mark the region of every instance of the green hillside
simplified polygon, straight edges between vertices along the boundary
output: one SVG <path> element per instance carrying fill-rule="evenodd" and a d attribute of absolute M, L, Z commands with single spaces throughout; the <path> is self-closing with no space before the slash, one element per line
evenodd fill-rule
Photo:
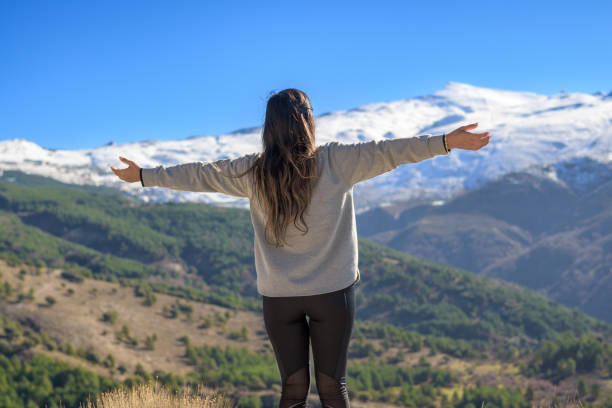
<path fill-rule="evenodd" d="M 131 278 L 176 281 L 177 276 L 186 285 L 206 293 L 228 298 L 226 304 L 247 305 L 257 311 L 260 306 L 254 300 L 258 299 L 253 261 L 252 228 L 248 211 L 189 203 L 185 204 L 170 203 L 138 205 L 120 195 L 100 194 L 73 188 L 43 187 L 30 188 L 0 181 L 0 210 L 5 212 L 2 219 L 5 226 L 0 233 L 0 253 L 24 262 L 41 263 L 56 267 L 61 266 L 102 279 Z M 570 331 L 579 336 L 592 330 L 610 335 L 612 326 L 578 312 L 558 305 L 528 290 L 516 288 L 462 271 L 403 254 L 366 240 L 359 239 L 361 281 L 359 285 L 357 317 L 365 320 L 382 321 L 423 333 L 462 339 L 497 340 L 518 335 L 537 341 Z M 181 274 L 152 265 L 168 259 L 183 270 Z"/>
<path fill-rule="evenodd" d="M 476 273 L 482 276 L 495 277 L 533 289 L 547 298 L 571 308 L 576 308 L 594 317 L 611 323 L 612 261 L 612 165 L 583 157 L 554 180 L 545 173 L 538 175 L 523 171 L 513 172 L 469 190 L 445 202 L 411 200 L 393 207 L 377 208 L 359 214 L 356 219 L 359 234 L 385 246 Z"/>
<path fill-rule="evenodd" d="M 612 326 L 575 310 L 558 305 L 527 289 L 407 255 L 364 239 L 359 240 L 361 281 L 356 288 L 357 320 L 350 351 L 349 384 L 363 401 L 371 400 L 397 405 L 436 406 L 452 400 L 454 406 L 477 405 L 478 398 L 499 398 L 497 402 L 515 400 L 515 406 L 528 406 L 524 392 L 513 391 L 509 383 L 506 397 L 476 383 L 473 391 L 461 388 L 465 364 L 513 367 L 523 383 L 538 379 L 574 388 L 576 376 L 587 376 L 595 383 L 612 378 L 612 351 L 609 346 Z M 251 314 L 257 319 L 261 312 L 261 298 L 257 292 L 252 245 L 253 231 L 248 211 L 189 203 L 142 204 L 121 194 L 48 181 L 43 178 L 5 173 L 0 180 L 0 257 L 11 264 L 62 269 L 61 280 L 78 285 L 89 278 L 135 288 L 134 293 L 156 303 L 149 291 Z M 217 386 L 227 383 L 253 390 L 264 390 L 274 383 L 275 373 L 270 354 L 256 355 L 241 349 L 217 349 L 186 341 L 184 345 L 185 363 L 191 367 L 191 375 L 176 377 L 159 371 L 170 385 L 210 378 Z M 19 276 L 6 280 L 0 275 L 0 311 L 16 313 L 13 305 L 26 300 L 29 295 Z M 8 358 L 30 359 L 5 330 L 0 335 L 7 343 L 0 353 Z M 422 354 L 425 349 L 439 364 L 431 367 Z M 138 378 L 145 379 L 151 376 L 140 368 Z M 461 391 L 460 396 L 450 397 L 454 389 Z M 33 311 L 27 319 L 37 318 Z"/>

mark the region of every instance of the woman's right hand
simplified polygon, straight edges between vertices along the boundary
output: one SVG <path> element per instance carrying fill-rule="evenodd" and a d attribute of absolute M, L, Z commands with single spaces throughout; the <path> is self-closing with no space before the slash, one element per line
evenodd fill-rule
<path fill-rule="evenodd" d="M 478 125 L 478 123 L 473 123 L 459 128 L 446 135 L 446 141 L 448 149 L 456 148 L 470 150 L 478 150 L 489 143 L 490 137 L 489 132 L 475 133 L 467 132 L 470 130 L 475 129 Z"/>
<path fill-rule="evenodd" d="M 125 158 L 120 156 L 119 159 L 130 166 L 125 169 L 119 169 L 112 166 L 110 167 L 117 176 L 122 180 L 128 182 L 136 182 L 140 181 L 140 167 L 134 162 Z"/>

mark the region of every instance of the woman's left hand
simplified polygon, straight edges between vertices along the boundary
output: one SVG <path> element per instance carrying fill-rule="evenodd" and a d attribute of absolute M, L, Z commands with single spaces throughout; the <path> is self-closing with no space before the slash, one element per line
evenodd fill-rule
<path fill-rule="evenodd" d="M 125 169 L 119 169 L 112 166 L 110 167 L 117 176 L 122 180 L 128 182 L 140 182 L 140 167 L 134 162 L 125 158 L 120 156 L 119 159 L 130 166 Z"/>

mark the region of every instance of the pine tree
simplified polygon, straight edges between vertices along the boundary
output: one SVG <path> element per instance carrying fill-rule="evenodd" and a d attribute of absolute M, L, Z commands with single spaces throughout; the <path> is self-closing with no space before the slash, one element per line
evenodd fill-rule
<path fill-rule="evenodd" d="M 579 398 L 583 398 L 586 394 L 587 392 L 585 383 L 583 379 L 580 379 L 577 384 L 577 391 Z"/>

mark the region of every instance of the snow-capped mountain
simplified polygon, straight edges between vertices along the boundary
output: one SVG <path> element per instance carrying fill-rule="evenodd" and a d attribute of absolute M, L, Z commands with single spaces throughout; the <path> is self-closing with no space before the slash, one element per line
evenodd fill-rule
<path fill-rule="evenodd" d="M 439 156 L 419 163 L 403 165 L 392 171 L 354 186 L 355 202 L 359 210 L 393 201 L 414 198 L 444 200 L 513 171 L 542 166 L 553 177 L 563 177 L 564 166 L 555 165 L 584 157 L 603 162 L 612 162 L 612 98 L 603 94 L 564 93 L 549 95 L 482 88 L 460 83 L 451 82 L 443 89 L 433 94 L 391 102 L 369 104 L 350 110 L 322 114 L 316 117 L 316 134 L 318 146 L 333 140 L 348 143 L 448 132 L 463 125 L 479 121 L 479 126 L 475 131 L 490 131 L 492 136 L 489 145 L 478 151 L 454 150 L 447 156 Z M 160 188 L 142 188 L 139 183 L 123 183 L 110 169 L 111 165 L 125 167 L 117 156 L 124 156 L 144 167 L 166 166 L 195 161 L 211 161 L 261 151 L 261 126 L 221 135 L 189 137 L 183 140 L 137 142 L 122 144 L 111 143 L 95 149 L 69 150 L 49 150 L 23 139 L 12 139 L 0 142 L 0 169 L 17 169 L 30 173 L 52 177 L 64 182 L 112 186 L 140 197 L 146 201 L 196 201 L 246 207 L 246 200 L 222 195 L 184 192 Z"/>

